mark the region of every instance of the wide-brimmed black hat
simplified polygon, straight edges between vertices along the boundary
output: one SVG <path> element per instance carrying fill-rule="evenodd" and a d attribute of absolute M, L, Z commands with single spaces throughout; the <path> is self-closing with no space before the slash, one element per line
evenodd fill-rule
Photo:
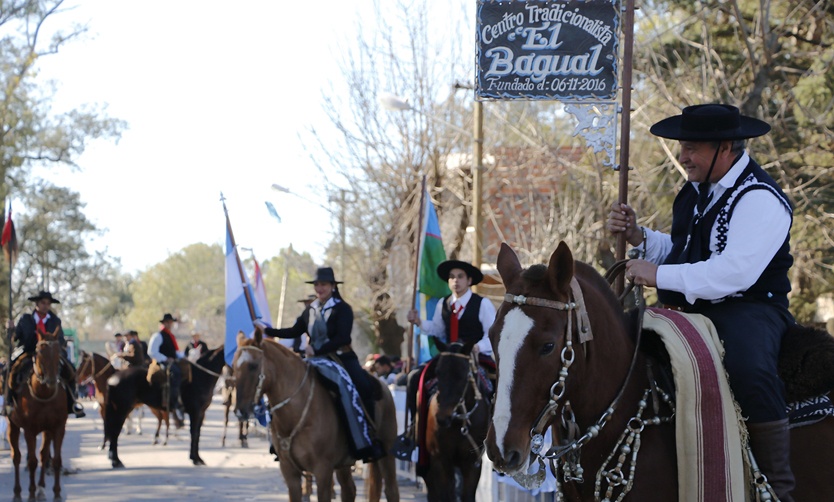
<path fill-rule="evenodd" d="M 308 295 L 307 298 L 297 300 L 297 303 L 304 303 L 306 304 L 311 302 L 317 298 L 317 296 L 315 295 Z"/>
<path fill-rule="evenodd" d="M 440 278 L 448 281 L 451 270 L 456 268 L 464 270 L 468 277 L 472 279 L 472 285 L 476 285 L 482 281 L 484 277 L 481 271 L 470 263 L 458 260 L 448 260 L 441 263 L 437 266 L 437 272 Z"/>
<path fill-rule="evenodd" d="M 334 270 L 330 267 L 321 267 L 317 269 L 314 279 L 305 282 L 308 284 L 312 284 L 316 282 L 328 282 L 337 284 L 341 284 L 344 282 L 335 280 Z"/>
<path fill-rule="evenodd" d="M 756 118 L 741 115 L 738 108 L 732 105 L 716 104 L 703 104 L 684 108 L 681 115 L 672 116 L 658 122 L 651 127 L 650 131 L 653 135 L 669 139 L 688 141 L 727 141 L 747 139 L 761 136 L 768 133 L 771 128 L 769 124 Z"/>
<path fill-rule="evenodd" d="M 118 333 L 118 332 L 114 334 L 114 338 L 115 337 L 125 336 L 121 333 Z"/>
<path fill-rule="evenodd" d="M 163 323 L 167 321 L 172 321 L 177 322 L 177 319 L 173 317 L 170 313 L 166 313 L 163 317 L 163 318 L 158 322 Z"/>
<path fill-rule="evenodd" d="M 54 298 L 50 292 L 44 291 L 39 291 L 38 295 L 34 296 L 28 298 L 29 301 L 37 302 L 42 299 L 49 299 L 52 304 L 58 304 L 61 302 Z"/>

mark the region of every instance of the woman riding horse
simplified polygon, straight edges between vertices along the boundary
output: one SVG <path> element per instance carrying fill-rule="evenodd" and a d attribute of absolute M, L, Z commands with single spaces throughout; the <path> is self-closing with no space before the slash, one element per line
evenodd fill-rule
<path fill-rule="evenodd" d="M 337 360 L 347 372 L 361 399 L 370 420 L 374 420 L 373 411 L 375 407 L 374 390 L 374 383 L 371 376 L 364 370 L 351 346 L 351 334 L 354 316 L 351 306 L 341 298 L 338 288 L 341 281 L 336 281 L 332 267 L 322 267 L 317 270 L 315 278 L 307 283 L 313 285 L 317 297 L 305 309 L 291 328 L 277 329 L 263 326 L 265 335 L 280 338 L 297 338 L 306 333 L 310 336 L 310 342 L 305 349 L 307 358 L 320 360 L 331 358 Z M 363 420 L 353 415 L 347 390 L 339 388 L 337 382 L 333 382 L 333 391 L 338 393 L 346 405 L 341 408 L 344 413 L 343 418 L 351 424 L 352 438 L 356 457 L 370 463 L 386 454 L 377 440 L 371 437 L 372 431 Z M 320 372 L 326 371 L 323 367 L 319 367 Z"/>

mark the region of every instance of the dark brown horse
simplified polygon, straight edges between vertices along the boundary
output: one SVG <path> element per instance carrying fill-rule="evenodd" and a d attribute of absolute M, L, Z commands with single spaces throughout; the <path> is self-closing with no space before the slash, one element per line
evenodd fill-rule
<path fill-rule="evenodd" d="M 238 347 L 232 365 L 236 378 L 237 412 L 248 413 L 253 407 L 259 392 L 267 396 L 271 405 L 273 442 L 280 458 L 280 467 L 292 502 L 302 501 L 301 478 L 305 471 L 312 473 L 316 480 L 318 501 L 330 501 L 332 494 L 332 480 L 334 471 L 339 482 L 343 501 L 354 501 L 356 492 L 350 469 L 355 462 L 349 451 L 347 434 L 339 418 L 335 403 L 325 386 L 318 381 L 314 367 L 306 363 L 288 348 L 269 340 L 262 340 L 260 331 L 256 330 L 255 338 L 250 340 L 238 335 Z M 386 499 L 390 502 L 398 502 L 399 496 L 394 457 L 388 455 L 372 464 L 369 478 L 368 499 L 375 502 L 380 500 L 383 479 Z M 391 393 L 377 380 L 381 397 L 376 406 L 377 433 L 386 451 L 390 451 L 396 436 L 396 411 Z"/>
<path fill-rule="evenodd" d="M 147 367 L 132 367 L 115 373 L 108 381 L 108 389 L 105 400 L 104 431 L 105 436 L 110 442 L 108 455 L 114 468 L 125 467 L 118 455 L 118 438 L 128 414 L 140 403 L 146 404 L 152 408 L 163 408 L 162 391 L 160 387 L 150 385 L 147 380 Z M 199 455 L 199 437 L 206 410 L 211 402 L 215 385 L 224 365 L 223 345 L 203 355 L 196 363 L 192 362 L 191 381 L 184 380 L 181 385 L 180 396 L 184 410 L 189 416 L 189 427 L 191 439 L 190 458 L 194 465 L 206 465 Z"/>
<path fill-rule="evenodd" d="M 104 420 L 107 385 L 108 379 L 117 371 L 108 359 L 104 356 L 95 352 L 88 353 L 82 350 L 77 372 L 77 381 L 81 383 L 92 381 L 95 389 L 95 398 L 99 405 L 99 410 L 102 420 Z M 154 437 L 153 444 L 158 445 L 163 422 L 166 428 L 166 434 L 162 444 L 167 445 L 169 434 L 169 413 L 164 409 L 149 407 L 152 413 L 157 419 L 157 426 Z M 99 449 L 104 449 L 108 440 L 105 436 Z M 145 404 L 137 402 L 136 409 L 141 408 Z"/>
<path fill-rule="evenodd" d="M 484 442 L 489 426 L 489 404 L 479 383 L 479 370 L 476 358 L 472 356 L 471 350 L 476 340 L 463 345 L 454 343 L 438 355 L 435 370 L 437 393 L 431 398 L 427 415 L 426 448 L 430 456 L 428 471 L 423 477 L 426 483 L 429 501 L 449 501 L 474 502 L 480 476 Z M 460 494 L 456 488 L 456 475 L 460 475 Z"/>
<path fill-rule="evenodd" d="M 38 434 L 43 433 L 41 449 L 41 471 L 38 486 L 40 491 L 44 490 L 46 470 L 51 466 L 54 477 L 54 496 L 57 501 L 61 498 L 60 476 L 62 469 L 62 446 L 68 414 L 67 396 L 59 376 L 62 349 L 56 332 L 51 334 L 38 334 L 38 340 L 35 351 L 31 373 L 16 390 L 13 412 L 9 416 L 9 425 L 8 436 L 11 447 L 15 473 L 14 500 L 20 500 L 22 490 L 19 473 L 21 454 L 19 447 L 20 428 L 24 429 L 24 435 L 27 446 L 27 464 L 30 479 L 29 492 L 29 500 L 34 499 L 36 493 L 35 476 L 38 464 L 36 453 L 36 440 Z M 47 465 L 51 457 L 52 466 Z"/>
<path fill-rule="evenodd" d="M 578 434 L 568 437 L 562 428 L 556 427 L 561 444 L 573 439 L 576 447 L 570 454 L 579 457 L 585 474 L 573 472 L 563 488 L 567 500 L 578 501 L 600 500 L 599 490 L 604 496 L 606 480 L 601 480 L 602 488 L 595 486 L 594 478 L 602 468 L 612 474 L 606 459 L 617 458 L 619 439 L 629 426 L 636 427 L 632 419 L 646 402 L 643 396 L 649 384 L 644 353 L 635 350 L 635 324 L 631 322 L 605 280 L 591 266 L 574 260 L 567 244 L 559 243 L 547 266 L 537 265 L 523 270 L 512 248 L 503 243 L 498 259 L 498 268 L 508 294 L 500 307 L 490 334 L 498 365 L 498 378 L 492 426 L 487 437 L 487 452 L 498 470 L 515 475 L 523 474 L 538 457 L 530 452 L 546 453 L 550 445 L 531 444 L 531 436 L 561 419 L 577 424 Z M 674 424 L 661 420 L 659 424 L 647 423 L 641 433 L 633 480 L 624 500 L 678 500 L 678 481 Z M 834 419 L 827 418 L 820 422 L 792 430 L 792 463 L 797 485 L 794 495 L 797 500 L 834 500 L 834 486 L 827 473 L 834 461 Z M 574 280 L 583 297 L 593 339 L 580 344 L 582 332 L 576 290 L 570 286 Z M 627 377 L 633 356 L 638 370 Z M 627 486 L 624 481 L 615 491 L 615 496 Z M 619 457 L 629 461 L 630 454 Z"/>

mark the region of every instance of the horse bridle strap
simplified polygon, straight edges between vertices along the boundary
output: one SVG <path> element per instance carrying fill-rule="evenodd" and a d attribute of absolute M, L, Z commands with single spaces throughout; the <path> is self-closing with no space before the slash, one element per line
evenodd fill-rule
<path fill-rule="evenodd" d="M 580 343 L 584 343 L 593 339 L 591 327 L 581 287 L 576 278 L 572 276 L 570 284 L 572 296 L 574 301 L 564 302 L 542 298 L 533 297 L 529 297 L 522 295 L 505 294 L 504 300 L 509 303 L 520 305 L 527 305 L 547 308 L 564 311 L 569 311 L 576 310 L 579 330 L 579 339 Z"/>

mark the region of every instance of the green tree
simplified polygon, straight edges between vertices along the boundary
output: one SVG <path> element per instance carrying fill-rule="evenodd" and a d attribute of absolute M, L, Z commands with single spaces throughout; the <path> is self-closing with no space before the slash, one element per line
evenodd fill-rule
<path fill-rule="evenodd" d="M 792 310 L 801 321 L 811 321 L 815 299 L 821 293 L 830 291 L 834 280 L 834 217 L 830 209 L 834 200 L 834 180 L 831 167 L 834 163 L 834 92 L 834 9 L 828 3 L 768 0 L 761 2 L 696 3 L 677 1 L 652 1 L 643 6 L 637 32 L 639 37 L 635 50 L 635 100 L 639 105 L 632 121 L 635 134 L 644 136 L 651 123 L 690 104 L 721 101 L 739 106 L 745 114 L 760 117 L 774 127 L 770 135 L 749 142 L 752 155 L 779 181 L 795 205 L 792 240 L 795 262 L 792 272 Z M 649 176 L 644 186 L 656 195 L 645 200 L 646 208 L 668 207 L 672 196 L 683 182 L 683 176 Z M 636 159 L 638 172 L 646 166 L 662 166 L 671 174 L 680 169 L 675 158 L 677 145 L 651 138 L 660 148 L 643 149 L 656 152 Z M 654 225 L 668 228 L 671 212 L 662 210 Z"/>
<path fill-rule="evenodd" d="M 17 199 L 29 184 L 30 168 L 35 165 L 66 165 L 77 167 L 75 162 L 91 140 L 98 138 L 118 138 L 125 126 L 125 122 L 107 117 L 103 107 L 86 105 L 61 113 L 52 112 L 52 101 L 55 91 L 54 85 L 38 77 L 37 64 L 42 57 L 55 57 L 64 46 L 84 33 L 86 28 L 80 26 L 58 27 L 63 0 L 10 0 L 0 2 L 0 196 L 5 200 L 10 194 Z M 6 266 L 0 277 L 0 290 L 9 292 L 8 273 Z M 7 294 L 0 297 L 0 309 L 7 311 Z"/>
<path fill-rule="evenodd" d="M 189 246 L 171 255 L 164 261 L 139 274 L 130 286 L 133 303 L 133 307 L 125 318 L 125 323 L 139 332 L 141 338 L 145 340 L 159 328 L 159 321 L 166 312 L 172 313 L 179 321 L 175 328 L 175 334 L 184 341 L 192 331 L 199 331 L 209 346 L 213 348 L 223 343 L 225 332 L 225 253 L 219 244 L 210 245 L 199 243 Z"/>
<path fill-rule="evenodd" d="M 272 258 L 261 264 L 272 319 L 269 321 L 276 327 L 288 327 L 294 324 L 303 307 L 299 300 L 307 299 L 313 292 L 312 286 L 306 283 L 315 275 L 316 265 L 308 253 L 301 254 L 294 251 L 291 247 L 282 249 L 278 256 Z M 281 298 L 285 275 L 286 273 L 286 292 L 284 296 L 283 316 L 279 324 L 279 314 L 281 310 Z M 254 276 L 250 274 L 250 279 L 254 280 Z"/>

